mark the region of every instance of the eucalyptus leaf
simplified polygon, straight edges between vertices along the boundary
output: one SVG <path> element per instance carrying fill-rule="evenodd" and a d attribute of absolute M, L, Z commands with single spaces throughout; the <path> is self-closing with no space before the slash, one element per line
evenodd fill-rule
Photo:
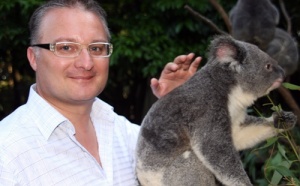
<path fill-rule="evenodd" d="M 285 147 L 283 146 L 279 143 L 277 145 L 279 151 L 284 158 L 288 161 L 291 161 L 287 158 L 286 154 Z"/>
<path fill-rule="evenodd" d="M 281 175 L 278 171 L 274 171 L 274 173 L 271 180 L 271 184 L 274 185 L 278 185 L 283 177 L 283 175 Z M 287 168 L 288 169 L 290 168 L 291 164 L 289 161 L 283 161 L 279 164 Z"/>
<path fill-rule="evenodd" d="M 265 144 L 259 148 L 258 147 L 259 150 L 269 147 L 275 143 L 276 141 L 277 143 L 278 137 L 275 136 L 275 137 L 270 138 L 266 140 L 266 144 Z"/>
<path fill-rule="evenodd" d="M 281 84 L 286 88 L 292 90 L 300 90 L 300 86 L 285 82 L 286 83 Z"/>
<path fill-rule="evenodd" d="M 276 171 L 282 175 L 282 176 L 287 177 L 287 176 L 290 177 L 295 177 L 295 174 L 294 176 L 293 172 L 283 165 L 276 165 L 269 167 L 269 168 Z"/>

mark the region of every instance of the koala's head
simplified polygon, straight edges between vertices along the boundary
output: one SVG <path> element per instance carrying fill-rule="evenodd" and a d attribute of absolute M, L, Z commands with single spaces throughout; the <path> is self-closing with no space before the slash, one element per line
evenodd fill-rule
<path fill-rule="evenodd" d="M 244 42 L 236 40 L 229 36 L 217 36 L 212 42 L 210 48 L 210 58 L 207 65 L 214 65 L 220 66 L 225 69 L 229 73 L 233 74 L 236 82 L 244 91 L 253 95 L 258 98 L 267 94 L 272 90 L 280 86 L 284 79 L 284 71 L 278 64 L 278 63 L 267 54 L 259 49 L 257 46 Z"/>

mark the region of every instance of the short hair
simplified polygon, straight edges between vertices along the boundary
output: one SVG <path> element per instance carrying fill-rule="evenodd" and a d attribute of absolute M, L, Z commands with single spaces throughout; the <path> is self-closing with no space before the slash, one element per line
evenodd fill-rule
<path fill-rule="evenodd" d="M 50 0 L 36 9 L 34 13 L 32 15 L 29 22 L 30 40 L 30 44 L 35 44 L 37 43 L 40 36 L 39 33 L 40 26 L 46 13 L 53 9 L 58 8 L 76 8 L 78 7 L 95 14 L 103 24 L 106 33 L 109 41 L 111 38 L 110 32 L 107 25 L 106 17 L 106 13 L 105 11 L 96 1 L 92 0 Z"/>

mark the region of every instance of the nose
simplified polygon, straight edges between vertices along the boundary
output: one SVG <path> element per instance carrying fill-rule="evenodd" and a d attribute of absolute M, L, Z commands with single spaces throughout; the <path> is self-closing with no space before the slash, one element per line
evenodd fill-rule
<path fill-rule="evenodd" d="M 279 70 L 283 77 L 285 78 L 286 76 L 285 70 L 280 66 L 279 65 Z"/>
<path fill-rule="evenodd" d="M 85 48 L 83 48 L 79 55 L 75 58 L 76 62 L 75 60 L 75 67 L 79 68 L 83 68 L 83 69 L 87 70 L 87 71 L 92 69 L 94 65 L 94 63 L 91 56 L 90 55 L 87 49 Z"/>
<path fill-rule="evenodd" d="M 279 74 L 281 74 L 279 75 L 283 78 L 281 79 L 284 79 L 286 78 L 286 74 L 285 71 L 281 66 L 277 65 L 276 66 L 274 70 Z"/>

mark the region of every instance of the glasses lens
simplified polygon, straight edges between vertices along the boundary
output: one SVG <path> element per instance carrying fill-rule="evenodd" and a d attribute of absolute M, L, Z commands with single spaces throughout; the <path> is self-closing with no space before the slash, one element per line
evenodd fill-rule
<path fill-rule="evenodd" d="M 110 48 L 110 44 L 106 43 L 93 43 L 89 45 L 89 50 L 91 55 L 98 57 L 108 57 L 111 53 Z"/>
<path fill-rule="evenodd" d="M 60 42 L 55 44 L 55 51 L 56 55 L 63 57 L 73 57 L 78 56 L 78 55 L 80 51 L 80 44 L 69 42 Z"/>

